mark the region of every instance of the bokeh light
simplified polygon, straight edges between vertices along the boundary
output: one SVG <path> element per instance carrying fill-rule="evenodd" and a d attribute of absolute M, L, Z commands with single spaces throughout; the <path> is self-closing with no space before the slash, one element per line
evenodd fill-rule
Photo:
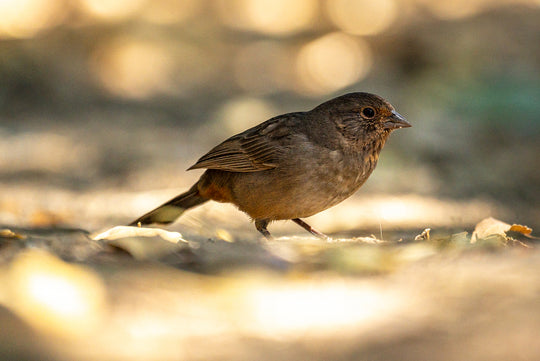
<path fill-rule="evenodd" d="M 390 196 L 386 195 L 378 196 L 369 196 L 364 194 L 356 200 L 352 199 L 348 200 L 339 205 L 311 217 L 309 223 L 317 224 L 317 228 L 325 232 L 334 232 L 372 227 L 381 227 L 383 231 L 389 227 L 412 227 L 420 218 L 428 225 L 441 227 L 452 227 L 466 219 L 481 219 L 482 215 L 495 213 L 496 206 L 492 203 L 476 199 L 465 202 L 459 202 L 443 199 L 424 197 L 414 195 Z"/>
<path fill-rule="evenodd" d="M 0 37 L 27 38 L 35 35 L 42 30 L 49 28 L 55 25 L 61 21 L 65 15 L 65 7 L 62 0 L 0 0 Z"/>
<path fill-rule="evenodd" d="M 154 42 L 134 39 L 118 39 L 105 44 L 96 51 L 92 65 L 102 85 L 113 94 L 129 98 L 144 98 L 164 92 L 173 86 L 172 81 L 174 69 L 169 49 Z"/>
<path fill-rule="evenodd" d="M 298 57 L 296 66 L 299 78 L 300 91 L 304 93 L 317 95 L 331 92 L 350 85 L 358 81 L 368 74 L 372 64 L 372 57 L 370 49 L 367 43 L 362 40 L 343 33 L 331 33 L 313 41 L 305 45 L 300 51 Z"/>
<path fill-rule="evenodd" d="M 381 32 L 390 26 L 396 18 L 397 12 L 397 5 L 395 0 L 380 0 L 376 1 L 362 0 L 330 0 L 326 2 L 328 15 L 335 25 L 344 31 L 358 35 L 373 35 Z"/>
<path fill-rule="evenodd" d="M 262 99 L 250 97 L 241 97 L 239 98 L 233 99 L 224 104 L 219 111 L 217 118 L 221 120 L 220 127 L 224 124 L 226 129 L 227 134 L 234 134 L 240 132 L 276 115 L 277 113 L 270 103 Z"/>
<path fill-rule="evenodd" d="M 224 23 L 231 27 L 273 35 L 285 35 L 294 33 L 306 29 L 313 21 L 317 13 L 317 2 L 313 0 L 296 0 L 294 1 L 282 0 L 222 0 L 217 3 L 218 12 Z"/>
<path fill-rule="evenodd" d="M 103 317 L 105 302 L 105 292 L 103 283 L 94 272 L 81 266 L 68 264 L 50 254 L 43 251 L 32 250 L 19 255 L 12 264 L 9 270 L 10 282 L 7 302 L 10 307 L 32 325 L 40 330 L 64 336 L 77 337 L 91 331 L 100 324 Z"/>
<path fill-rule="evenodd" d="M 348 327 L 356 328 L 363 327 L 369 328 L 391 316 L 396 310 L 404 308 L 403 299 L 399 299 L 379 289 L 360 284 L 332 283 L 321 281 L 316 284 L 309 282 L 292 283 L 287 286 L 277 287 L 270 285 L 266 287 L 255 288 L 248 293 L 249 304 L 247 308 L 252 314 L 255 331 L 263 336 L 270 337 L 281 335 L 300 336 L 306 333 L 314 334 L 327 332 L 331 330 L 342 331 Z"/>
<path fill-rule="evenodd" d="M 142 8 L 146 0 L 117 0 L 113 1 L 105 0 L 79 0 L 81 8 L 88 14 L 99 19 L 107 20 L 111 21 L 116 20 L 121 20 L 126 19 L 132 16 Z"/>

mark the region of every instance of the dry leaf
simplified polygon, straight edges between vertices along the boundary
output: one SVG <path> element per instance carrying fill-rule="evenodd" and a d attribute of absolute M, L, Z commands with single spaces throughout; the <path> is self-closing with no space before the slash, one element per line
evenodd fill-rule
<path fill-rule="evenodd" d="M 136 259 L 140 260 L 159 259 L 166 255 L 177 252 L 185 246 L 187 247 L 187 241 L 183 239 L 181 234 L 177 232 L 170 232 L 162 229 L 154 228 L 147 228 L 123 226 L 117 226 L 99 234 L 91 236 L 95 240 L 101 240 L 108 244 L 126 251 Z"/>
<path fill-rule="evenodd" d="M 26 236 L 14 232 L 9 229 L 1 229 L 0 232 L 0 237 L 6 238 L 17 239 L 25 239 L 26 237 Z"/>
<path fill-rule="evenodd" d="M 421 234 L 417 235 L 414 240 L 416 241 L 425 240 L 429 240 L 430 238 L 430 234 L 431 228 L 427 228 L 423 230 Z"/>
<path fill-rule="evenodd" d="M 502 236 L 507 240 L 511 239 L 506 233 L 510 231 L 517 232 L 529 237 L 533 229 L 523 225 L 514 224 L 512 225 L 490 217 L 483 220 L 477 224 L 474 231 L 471 239 L 471 243 L 475 243 L 478 239 L 484 239 L 494 235 Z"/>
<path fill-rule="evenodd" d="M 528 226 L 516 224 L 514 224 L 510 227 L 509 231 L 517 232 L 522 234 L 526 236 L 531 236 L 532 230 L 533 229 L 528 227 Z"/>

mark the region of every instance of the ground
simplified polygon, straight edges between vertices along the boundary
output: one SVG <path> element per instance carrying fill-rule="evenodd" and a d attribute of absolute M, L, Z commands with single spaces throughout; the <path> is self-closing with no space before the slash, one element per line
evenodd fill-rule
<path fill-rule="evenodd" d="M 448 360 L 465 359 L 478 360 L 539 359 L 540 349 L 536 345 L 536 331 L 539 324 L 540 254 L 536 240 L 525 236 L 529 230 L 489 219 L 477 228 L 473 243 L 468 232 L 451 234 L 426 231 L 416 235 L 404 230 L 387 233 L 390 238 L 400 236 L 399 240 L 385 241 L 370 237 L 323 240 L 307 236 L 283 237 L 268 241 L 256 236 L 248 239 L 232 239 L 224 230 L 221 238 L 181 238 L 180 233 L 161 230 L 121 227 L 94 235 L 78 229 L 32 229 L 16 228 L 1 232 L 2 286 L 0 292 L 2 327 L 0 352 L 5 359 L 52 360 L 82 359 L 140 360 L 268 360 L 329 359 L 352 360 Z"/>

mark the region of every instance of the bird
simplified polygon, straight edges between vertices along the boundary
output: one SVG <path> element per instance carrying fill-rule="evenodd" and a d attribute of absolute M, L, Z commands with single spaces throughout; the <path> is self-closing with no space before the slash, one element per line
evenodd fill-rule
<path fill-rule="evenodd" d="M 352 195 L 363 185 L 375 168 L 381 151 L 391 132 L 411 125 L 388 101 L 377 95 L 364 92 L 353 92 L 328 100 L 309 111 L 288 113 L 274 117 L 227 139 L 213 148 L 187 170 L 206 169 L 198 181 L 186 191 L 133 221 L 130 226 L 172 223 L 186 211 L 210 200 L 233 204 L 253 220 L 256 228 L 266 239 L 273 239 L 267 228 L 272 221 L 291 220 L 315 236 L 328 239 L 328 237 L 302 220 L 340 203 Z"/>

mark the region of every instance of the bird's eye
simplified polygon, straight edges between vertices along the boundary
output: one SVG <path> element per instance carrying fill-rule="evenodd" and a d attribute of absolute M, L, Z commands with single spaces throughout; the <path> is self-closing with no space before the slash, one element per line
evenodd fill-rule
<path fill-rule="evenodd" d="M 369 107 L 364 107 L 361 111 L 361 113 L 365 118 L 370 119 L 374 117 L 376 112 L 375 113 L 375 108 L 367 106 Z"/>

